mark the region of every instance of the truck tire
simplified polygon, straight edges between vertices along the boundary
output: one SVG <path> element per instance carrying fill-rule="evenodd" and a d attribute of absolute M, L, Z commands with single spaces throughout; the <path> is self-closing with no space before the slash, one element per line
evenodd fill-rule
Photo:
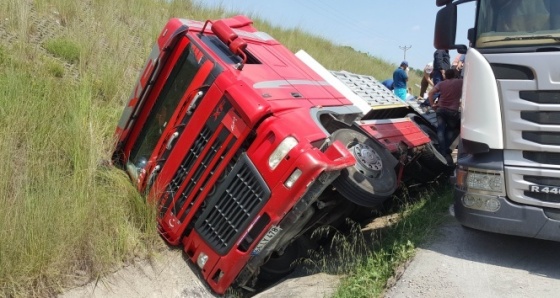
<path fill-rule="evenodd" d="M 437 146 L 438 142 L 437 132 L 432 129 L 432 128 L 425 124 L 418 124 L 417 122 L 417 124 L 423 132 L 425 132 L 429 137 L 433 145 Z"/>
<path fill-rule="evenodd" d="M 258 278 L 260 281 L 267 282 L 274 282 L 294 271 L 297 266 L 297 260 L 308 256 L 308 250 L 312 248 L 311 242 L 307 236 L 301 235 L 286 247 L 282 255 L 273 252 L 269 259 L 260 268 L 260 272 Z"/>
<path fill-rule="evenodd" d="M 424 151 L 419 158 L 419 162 L 426 165 L 431 165 L 433 170 L 439 171 L 444 169 L 448 167 L 448 163 L 446 159 L 435 147 L 432 143 L 426 143 L 425 146 Z"/>
<path fill-rule="evenodd" d="M 431 182 L 435 180 L 439 177 L 440 173 L 434 171 L 422 164 L 417 161 L 415 161 L 407 165 L 406 170 L 407 171 L 406 176 L 413 179 L 406 184 L 414 184 L 411 182 L 423 184 Z"/>
<path fill-rule="evenodd" d="M 356 159 L 356 165 L 342 170 L 340 175 L 333 183 L 339 193 L 348 200 L 358 205 L 366 207 L 375 207 L 381 204 L 394 193 L 397 188 L 397 177 L 394 168 L 396 161 L 389 151 L 376 142 L 360 132 L 350 129 L 340 129 L 332 134 L 332 138 L 341 142 L 350 150 Z"/>
<path fill-rule="evenodd" d="M 435 180 L 443 174 L 447 174 L 450 168 L 447 164 L 446 160 L 435 148 L 432 144 L 428 143 L 425 148 L 423 153 L 419 156 L 417 160 L 407 166 L 406 170 L 408 175 L 412 177 L 416 182 L 421 183 L 426 183 L 431 182 Z"/>
<path fill-rule="evenodd" d="M 432 181 L 442 173 L 447 173 L 451 167 L 449 166 L 449 162 L 436 148 L 438 144 L 437 132 L 429 126 L 423 123 L 416 123 L 431 139 L 431 143 L 426 144 L 424 151 L 418 159 L 419 167 L 411 166 L 416 169 L 412 175 L 417 181 L 423 183 Z"/>

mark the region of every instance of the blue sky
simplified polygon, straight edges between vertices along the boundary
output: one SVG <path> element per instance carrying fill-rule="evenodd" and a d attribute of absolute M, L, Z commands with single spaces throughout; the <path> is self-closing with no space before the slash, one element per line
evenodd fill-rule
<path fill-rule="evenodd" d="M 267 20 L 274 25 L 289 28 L 297 27 L 310 33 L 324 37 L 337 44 L 350 46 L 357 50 L 365 52 L 394 64 L 398 64 L 403 60 L 405 52 L 402 48 L 411 47 L 406 52 L 406 59 L 411 67 L 421 69 L 433 59 L 433 37 L 435 17 L 438 9 L 435 5 L 435 0 L 345 0 L 210 0 L 198 0 L 199 3 L 209 6 L 215 6 L 220 5 L 226 9 L 249 15 L 256 15 Z M 457 41 L 466 44 L 467 29 L 473 26 L 475 6 L 472 2 L 459 6 L 459 26 L 457 30 Z M 451 59 L 455 56 L 457 52 L 451 51 Z"/>

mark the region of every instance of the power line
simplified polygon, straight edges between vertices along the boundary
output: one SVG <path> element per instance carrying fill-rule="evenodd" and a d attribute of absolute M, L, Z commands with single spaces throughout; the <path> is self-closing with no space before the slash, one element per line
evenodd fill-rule
<path fill-rule="evenodd" d="M 407 50 L 411 49 L 412 47 L 412 45 L 408 46 L 399 46 L 400 49 L 403 50 L 404 54 L 403 56 L 403 60 L 406 60 L 406 54 Z"/>

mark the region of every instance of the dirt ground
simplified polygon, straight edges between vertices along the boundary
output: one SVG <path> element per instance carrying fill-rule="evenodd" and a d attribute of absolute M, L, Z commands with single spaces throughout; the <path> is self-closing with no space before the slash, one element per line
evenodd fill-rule
<path fill-rule="evenodd" d="M 558 255 L 560 243 L 533 239 L 494 234 L 464 228 L 448 214 L 449 220 L 438 229 L 436 237 L 429 243 L 417 249 L 416 255 L 393 286 L 385 292 L 385 297 L 390 298 L 428 297 L 432 298 L 447 297 L 525 297 L 559 297 L 558 290 L 560 286 L 560 259 Z M 59 297 L 67 298 L 86 297 L 216 297 L 195 274 L 189 262 L 182 257 L 181 249 L 173 249 L 168 251 L 152 263 L 143 262 L 123 269 L 94 283 L 68 291 Z M 296 271 L 295 273 L 255 296 L 261 298 L 268 297 L 293 298 L 332 297 L 341 277 L 324 274 L 309 275 Z M 392 218 L 388 218 L 385 224 L 390 223 Z"/>
<path fill-rule="evenodd" d="M 184 258 L 180 249 L 170 249 L 151 263 L 144 261 L 122 269 L 113 274 L 84 286 L 72 289 L 59 296 L 63 298 L 101 297 L 105 298 L 142 297 L 160 297 L 193 298 L 219 297 L 211 292 L 210 290 L 195 273 L 196 269 Z M 290 298 L 327 297 L 332 296 L 338 285 L 339 277 L 325 274 L 306 275 L 296 270 L 293 274 L 267 289 L 252 297 L 267 297 Z"/>

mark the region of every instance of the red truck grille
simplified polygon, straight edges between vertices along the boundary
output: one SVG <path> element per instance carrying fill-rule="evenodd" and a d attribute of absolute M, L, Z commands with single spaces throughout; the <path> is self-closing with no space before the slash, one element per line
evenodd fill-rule
<path fill-rule="evenodd" d="M 268 188 L 245 154 L 243 154 L 225 181 L 219 187 L 215 194 L 207 200 L 208 205 L 204 212 L 197 220 L 195 229 L 208 244 L 218 252 L 224 254 L 247 228 L 251 221 L 270 197 L 270 192 Z"/>
<path fill-rule="evenodd" d="M 178 220 L 186 231 L 176 230 L 172 238 L 176 239 L 180 234 L 188 235 L 194 227 L 204 240 L 218 253 L 225 254 L 248 227 L 252 220 L 262 208 L 270 196 L 270 191 L 258 172 L 244 152 L 248 149 L 249 143 L 246 139 L 249 128 L 242 123 L 229 102 L 223 100 L 211 113 L 206 122 L 194 139 L 177 170 L 167 186 L 164 194 L 161 199 L 160 212 L 160 219 L 170 215 Z M 232 119 L 235 118 L 236 129 L 232 129 Z M 208 194 L 204 195 L 203 190 L 208 190 Z"/>
<path fill-rule="evenodd" d="M 174 177 L 169 184 L 168 189 L 169 198 L 173 198 L 184 181 L 193 165 L 207 144 L 211 133 L 207 127 L 205 127 L 198 138 L 195 141 L 189 152 L 177 171 Z M 185 202 L 186 196 L 197 182 L 197 177 L 198 175 L 193 175 L 190 179 L 191 184 L 187 185 L 187 190 L 183 191 L 174 206 L 174 214 L 177 214 Z M 211 154 L 207 154 L 205 160 L 212 158 Z M 204 169 L 204 165 L 198 168 L 199 170 Z"/>

